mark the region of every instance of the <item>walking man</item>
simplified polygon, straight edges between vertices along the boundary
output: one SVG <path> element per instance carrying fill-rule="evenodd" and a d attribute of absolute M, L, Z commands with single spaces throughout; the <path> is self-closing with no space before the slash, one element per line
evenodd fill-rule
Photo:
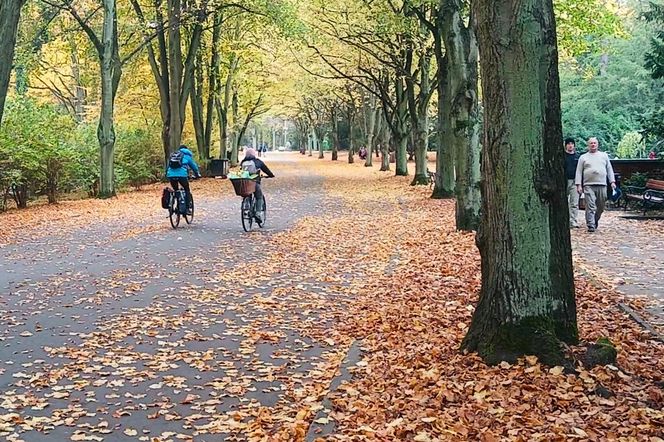
<path fill-rule="evenodd" d="M 570 228 L 579 228 L 578 215 L 579 194 L 575 185 L 575 179 L 579 156 L 575 148 L 575 140 L 572 138 L 566 138 L 564 142 L 565 150 L 565 174 L 567 181 L 567 194 L 569 214 L 569 222 Z"/>
<path fill-rule="evenodd" d="M 603 212 L 607 196 L 607 180 L 613 191 L 616 187 L 614 173 L 607 154 L 599 151 L 599 143 L 597 138 L 593 137 L 588 140 L 588 152 L 580 156 L 576 170 L 575 182 L 578 193 L 584 192 L 585 202 L 586 223 L 589 232 L 594 232 L 598 226 L 598 222 Z"/>

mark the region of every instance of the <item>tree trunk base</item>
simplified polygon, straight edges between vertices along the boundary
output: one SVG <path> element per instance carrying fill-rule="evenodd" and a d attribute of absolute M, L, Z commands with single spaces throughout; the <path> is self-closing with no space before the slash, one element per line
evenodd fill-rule
<path fill-rule="evenodd" d="M 332 152 L 332 161 L 337 161 L 338 159 L 338 154 L 335 150 L 335 152 Z"/>
<path fill-rule="evenodd" d="M 553 366 L 566 364 L 566 362 L 559 337 L 562 324 L 555 325 L 553 319 L 542 317 L 536 317 L 526 318 L 517 323 L 496 324 L 485 317 L 480 321 L 481 314 L 477 320 L 472 323 L 469 331 L 462 343 L 461 348 L 472 352 L 476 351 L 488 365 L 496 365 L 503 361 L 515 363 L 519 357 L 526 355 L 535 355 L 544 364 Z M 563 335 L 576 334 L 569 331 Z"/>
<path fill-rule="evenodd" d="M 425 174 L 425 175 L 420 174 L 418 175 L 416 174 L 413 179 L 413 180 L 410 185 L 412 186 L 425 185 L 429 185 L 430 183 L 429 177 Z"/>
<path fill-rule="evenodd" d="M 479 225 L 479 215 L 474 214 L 471 210 L 463 210 L 458 207 L 456 209 L 456 227 L 458 231 L 476 231 Z"/>
<path fill-rule="evenodd" d="M 380 166 L 382 167 L 378 170 L 382 172 L 389 171 L 390 171 L 390 167 L 388 166 Z"/>
<path fill-rule="evenodd" d="M 398 176 L 408 176 L 409 174 L 407 168 L 401 168 L 397 167 L 396 170 L 395 175 Z"/>
<path fill-rule="evenodd" d="M 440 188 L 436 187 L 435 186 L 431 196 L 432 199 L 450 199 L 454 198 L 455 195 L 453 190 L 447 190 Z"/>
<path fill-rule="evenodd" d="M 112 198 L 116 196 L 116 194 L 114 191 L 110 192 L 106 191 L 100 191 L 98 195 L 96 196 L 100 199 L 107 199 Z"/>

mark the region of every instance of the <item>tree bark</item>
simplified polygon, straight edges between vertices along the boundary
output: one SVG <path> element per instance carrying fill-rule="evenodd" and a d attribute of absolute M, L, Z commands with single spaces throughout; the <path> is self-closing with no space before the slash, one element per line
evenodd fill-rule
<path fill-rule="evenodd" d="M 203 87 L 204 78 L 203 65 L 203 54 L 199 50 L 196 57 L 194 83 L 194 92 L 191 103 L 192 119 L 198 152 L 201 165 L 206 168 L 209 155 L 209 147 L 206 152 L 205 127 L 205 118 L 203 103 L 203 96 L 204 92 Z"/>
<path fill-rule="evenodd" d="M 115 195 L 114 176 L 114 148 L 115 142 L 114 119 L 114 102 L 121 75 L 121 61 L 119 56 L 116 0 L 104 0 L 103 5 L 104 12 L 102 36 L 101 42 L 102 50 L 99 54 L 100 58 L 101 82 L 101 110 L 97 134 L 100 147 L 101 167 L 99 196 L 104 199 Z"/>
<path fill-rule="evenodd" d="M 396 144 L 395 159 L 396 157 L 395 172 L 395 176 L 408 176 L 407 159 L 408 127 L 408 117 L 407 98 L 403 78 L 397 77 L 395 90 L 396 94 L 395 128 L 394 133 L 394 137 Z"/>
<path fill-rule="evenodd" d="M 380 111 L 377 105 L 375 96 L 369 97 L 369 102 L 364 113 L 366 133 L 366 145 L 367 155 L 365 161 L 365 167 L 372 167 L 373 155 L 375 131 L 377 120 L 380 114 Z"/>
<path fill-rule="evenodd" d="M 2 0 L 0 3 L 0 124 L 1 124 L 11 73 L 13 66 L 14 55 L 20 12 L 25 0 Z"/>
<path fill-rule="evenodd" d="M 419 70 L 420 78 L 419 91 L 416 96 L 415 87 L 415 82 L 410 74 L 406 80 L 409 112 L 411 120 L 412 134 L 413 144 L 412 148 L 414 152 L 416 166 L 415 175 L 411 185 L 429 185 L 429 180 L 427 169 L 428 125 L 428 112 L 429 102 L 431 95 L 429 73 L 430 75 L 430 57 L 426 54 L 420 54 L 419 59 Z"/>
<path fill-rule="evenodd" d="M 473 13 L 477 17 L 485 116 L 482 164 L 482 220 L 476 237 L 481 256 L 482 282 L 479 301 L 468 332 L 462 343 L 462 349 L 477 351 L 486 362 L 513 361 L 523 354 L 534 354 L 545 364 L 561 364 L 564 358 L 559 342 L 574 343 L 578 341 L 570 240 L 563 168 L 563 153 L 559 143 L 562 138 L 557 46 L 552 0 L 479 0 L 473 4 Z"/>
<path fill-rule="evenodd" d="M 389 151 L 390 143 L 390 132 L 387 123 L 383 123 L 381 133 L 381 141 L 380 145 L 381 149 L 381 164 L 380 171 L 390 171 Z"/>
<path fill-rule="evenodd" d="M 443 7 L 439 12 L 441 16 L 441 27 L 445 44 L 447 61 L 445 65 L 446 72 L 444 85 L 445 89 L 443 96 L 447 99 L 445 105 L 444 137 L 443 143 L 454 150 L 456 174 L 456 226 L 458 230 L 477 230 L 481 203 L 480 186 L 479 121 L 478 90 L 478 53 L 477 44 L 472 25 L 466 26 L 462 15 L 464 6 L 462 0 L 443 0 Z"/>
<path fill-rule="evenodd" d="M 339 140 L 337 115 L 338 111 L 336 104 L 332 104 L 330 115 L 331 116 L 332 138 L 332 161 L 338 161 L 338 146 Z"/>
<path fill-rule="evenodd" d="M 169 83 L 169 151 L 174 152 L 179 148 L 182 134 L 182 118 L 179 104 L 181 100 L 182 91 L 181 89 L 183 68 L 181 42 L 181 32 L 180 28 L 182 8 L 181 7 L 181 0 L 167 0 L 169 21 L 168 32 L 168 61 Z"/>
<path fill-rule="evenodd" d="M 437 77 L 438 104 L 437 127 L 437 146 L 436 169 L 437 174 L 432 195 L 433 199 L 443 199 L 450 198 L 454 195 L 455 185 L 455 151 L 452 146 L 448 141 L 448 133 L 450 130 L 448 122 L 451 121 L 451 110 L 448 104 L 447 70 L 448 59 L 443 48 L 441 19 L 437 19 L 437 23 L 436 32 L 434 36 L 435 48 L 435 54 L 438 66 Z"/>

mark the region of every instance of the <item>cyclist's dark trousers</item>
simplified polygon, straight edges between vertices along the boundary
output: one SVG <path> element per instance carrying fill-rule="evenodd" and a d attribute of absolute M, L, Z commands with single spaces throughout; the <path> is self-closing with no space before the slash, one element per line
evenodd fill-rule
<path fill-rule="evenodd" d="M 263 205 L 263 195 L 260 183 L 256 183 L 256 189 L 254 194 L 256 201 L 255 205 L 255 209 L 258 213 L 264 210 Z"/>
<path fill-rule="evenodd" d="M 172 187 L 175 191 L 179 190 L 179 185 L 183 185 L 182 186 L 185 191 L 186 200 L 187 206 L 189 201 L 191 197 L 190 187 L 188 179 L 183 177 L 181 178 L 170 178 L 170 183 Z"/>

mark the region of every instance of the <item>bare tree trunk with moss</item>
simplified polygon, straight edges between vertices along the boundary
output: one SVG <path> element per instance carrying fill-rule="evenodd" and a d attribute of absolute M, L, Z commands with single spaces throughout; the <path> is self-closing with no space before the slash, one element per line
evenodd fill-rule
<path fill-rule="evenodd" d="M 477 352 L 488 363 L 494 364 L 503 360 L 512 361 L 524 354 L 537 355 L 545 364 L 561 364 L 564 360 L 561 342 L 572 344 L 578 342 L 570 236 L 568 226 L 564 176 L 562 172 L 563 154 L 560 144 L 562 137 L 557 46 L 552 0 L 478 0 L 473 5 L 473 13 L 477 17 L 485 116 L 482 164 L 482 218 L 476 239 L 481 254 L 482 282 L 479 301 L 468 332 L 462 343 L 462 349 Z"/>
<path fill-rule="evenodd" d="M 375 143 L 374 139 L 375 137 L 377 121 L 380 114 L 380 110 L 377 105 L 376 101 L 377 101 L 376 97 L 372 95 L 373 96 L 368 97 L 368 102 L 364 112 L 366 137 L 366 145 L 367 155 L 365 161 L 365 167 L 372 167 L 373 150 Z"/>
<path fill-rule="evenodd" d="M 332 146 L 332 161 L 338 161 L 338 146 L 339 140 L 338 129 L 339 131 L 338 122 L 338 105 L 332 102 L 330 110 L 330 115 Z"/>
<path fill-rule="evenodd" d="M 203 84 L 204 80 L 203 63 L 203 56 L 202 51 L 198 51 L 196 58 L 195 66 L 194 85 L 191 103 L 192 119 L 196 141 L 197 148 L 200 160 L 199 165 L 206 169 L 207 167 L 207 160 L 209 156 L 209 145 L 206 150 L 205 129 L 205 109 L 203 105 L 203 97 L 204 93 Z"/>
<path fill-rule="evenodd" d="M 100 59 L 101 83 L 101 109 L 97 134 L 100 147 L 101 168 L 100 175 L 100 187 L 99 196 L 104 199 L 115 195 L 114 178 L 114 151 L 115 141 L 114 118 L 114 103 L 121 75 L 121 61 L 119 55 L 116 0 L 104 0 L 103 5 L 104 13 L 102 33 L 102 37 L 98 51 Z"/>
<path fill-rule="evenodd" d="M 390 145 L 390 133 L 387 122 L 383 122 L 382 127 L 382 131 L 381 129 L 380 134 L 381 160 L 381 164 L 380 171 L 390 171 L 389 151 Z"/>
<path fill-rule="evenodd" d="M 467 3 L 462 0 L 443 0 L 440 12 L 442 22 L 441 27 L 446 49 L 445 77 L 444 92 L 446 99 L 443 143 L 454 151 L 456 174 L 455 192 L 456 196 L 456 226 L 458 230 L 476 230 L 478 226 L 481 201 L 480 186 L 479 123 L 478 88 L 478 50 L 471 17 L 470 22 L 467 26 L 463 14 Z"/>
<path fill-rule="evenodd" d="M 21 9 L 26 0 L 2 0 L 0 3 L 0 124 L 2 120 L 3 112 L 13 65 L 15 46 L 18 27 Z"/>
<path fill-rule="evenodd" d="M 420 76 L 419 89 L 416 95 L 415 81 L 410 74 L 406 79 L 406 88 L 408 100 L 408 106 L 412 129 L 411 133 L 413 140 L 413 146 L 416 166 L 415 175 L 411 185 L 429 185 L 429 178 L 427 172 L 427 160 L 426 156 L 428 144 L 428 110 L 430 98 L 432 94 L 429 77 L 430 73 L 430 54 L 419 54 L 419 67 L 418 71 Z M 407 68 L 410 72 L 410 67 L 408 64 Z"/>
<path fill-rule="evenodd" d="M 408 111 L 406 91 L 403 78 L 397 77 L 395 85 L 396 99 L 395 118 L 393 135 L 396 143 L 395 148 L 395 159 L 396 157 L 395 172 L 395 176 L 408 176 L 407 159 L 408 127 Z"/>

